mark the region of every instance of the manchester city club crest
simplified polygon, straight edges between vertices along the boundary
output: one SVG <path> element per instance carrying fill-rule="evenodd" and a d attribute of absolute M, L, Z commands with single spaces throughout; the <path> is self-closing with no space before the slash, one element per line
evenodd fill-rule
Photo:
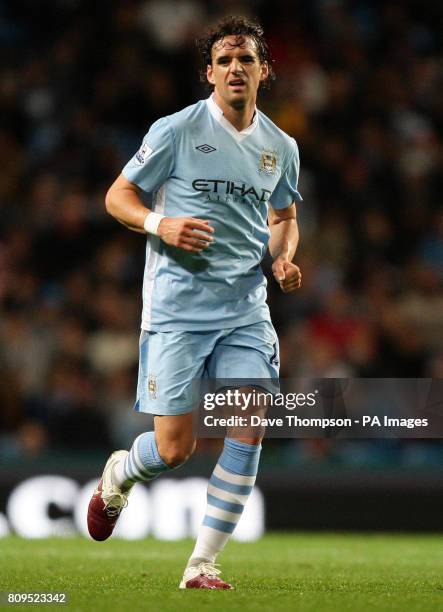
<path fill-rule="evenodd" d="M 264 173 L 268 175 L 272 175 L 276 173 L 277 167 L 277 156 L 275 151 L 269 151 L 265 150 L 261 152 L 259 167 L 259 171 Z"/>
<path fill-rule="evenodd" d="M 151 398 L 155 399 L 157 394 L 157 385 L 156 378 L 153 374 L 148 377 L 148 391 Z"/>

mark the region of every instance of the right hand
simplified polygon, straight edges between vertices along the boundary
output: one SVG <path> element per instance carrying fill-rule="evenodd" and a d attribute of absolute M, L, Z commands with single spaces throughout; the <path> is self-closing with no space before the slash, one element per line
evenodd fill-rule
<path fill-rule="evenodd" d="M 208 247 L 213 240 L 212 234 L 214 233 L 214 229 L 209 225 L 209 221 L 188 217 L 166 217 L 161 220 L 156 234 L 166 243 L 190 252 L 199 253 Z"/>

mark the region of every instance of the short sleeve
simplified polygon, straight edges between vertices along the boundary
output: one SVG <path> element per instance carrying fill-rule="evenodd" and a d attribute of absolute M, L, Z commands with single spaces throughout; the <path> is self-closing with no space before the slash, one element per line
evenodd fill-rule
<path fill-rule="evenodd" d="M 298 184 L 299 172 L 300 165 L 298 149 L 297 145 L 294 139 L 292 139 L 293 147 L 293 151 L 288 164 L 285 170 L 270 197 L 271 206 L 276 209 L 281 209 L 289 207 L 294 202 L 301 202 L 302 198 L 297 188 Z"/>
<path fill-rule="evenodd" d="M 141 147 L 128 163 L 124 167 L 122 173 L 130 182 L 136 185 L 146 192 L 151 193 L 159 189 L 167 179 L 171 176 L 174 165 L 174 143 L 172 129 L 167 118 L 161 118 L 153 124 L 143 140 Z"/>

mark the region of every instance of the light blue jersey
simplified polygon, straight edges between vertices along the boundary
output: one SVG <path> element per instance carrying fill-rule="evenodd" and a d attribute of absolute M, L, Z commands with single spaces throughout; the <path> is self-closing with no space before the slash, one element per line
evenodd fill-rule
<path fill-rule="evenodd" d="M 240 133 L 229 123 L 211 96 L 175 114 L 160 119 L 152 125 L 139 150 L 123 169 L 125 178 L 152 196 L 152 211 L 171 217 L 185 216 L 208 220 L 214 229 L 214 242 L 201 253 L 192 253 L 167 245 L 156 236 L 148 235 L 143 289 L 142 329 L 154 331 L 204 331 L 240 327 L 271 319 L 266 300 L 266 281 L 260 266 L 267 248 L 270 233 L 267 224 L 268 205 L 278 209 L 287 208 L 293 202 L 302 200 L 297 188 L 299 168 L 298 148 L 295 142 L 257 109 L 252 125 Z"/>

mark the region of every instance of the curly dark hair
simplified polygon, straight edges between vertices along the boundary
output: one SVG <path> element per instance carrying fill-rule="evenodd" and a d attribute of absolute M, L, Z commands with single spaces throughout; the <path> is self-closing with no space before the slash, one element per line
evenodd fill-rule
<path fill-rule="evenodd" d="M 230 35 L 247 36 L 254 40 L 257 50 L 259 59 L 261 63 L 267 62 L 269 71 L 267 79 L 261 83 L 261 87 L 265 88 L 269 88 L 271 80 L 275 79 L 275 73 L 272 65 L 274 61 L 270 53 L 268 45 L 264 37 L 264 30 L 257 20 L 241 16 L 229 16 L 218 22 L 215 27 L 211 29 L 195 41 L 202 60 L 202 65 L 200 71 L 200 81 L 207 83 L 207 79 L 206 74 L 207 66 L 212 64 L 212 53 L 213 45 L 225 37 Z"/>

